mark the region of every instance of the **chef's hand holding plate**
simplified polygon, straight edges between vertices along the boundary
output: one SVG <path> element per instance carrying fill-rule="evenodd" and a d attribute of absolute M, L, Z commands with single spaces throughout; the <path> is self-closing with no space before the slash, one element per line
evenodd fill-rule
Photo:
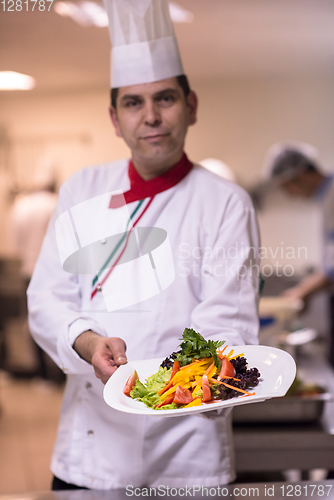
<path fill-rule="evenodd" d="M 127 363 L 127 358 L 125 353 L 126 349 L 126 344 L 121 338 L 115 337 L 103 337 L 90 330 L 84 332 L 78 336 L 74 343 L 73 348 L 81 358 L 93 365 L 96 377 L 102 381 L 104 385 L 115 371 L 116 371 L 119 366 Z"/>

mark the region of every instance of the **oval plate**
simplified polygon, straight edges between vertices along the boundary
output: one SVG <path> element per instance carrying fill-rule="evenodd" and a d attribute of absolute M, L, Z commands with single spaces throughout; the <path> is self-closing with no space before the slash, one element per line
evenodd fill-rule
<path fill-rule="evenodd" d="M 124 395 L 123 390 L 125 384 L 132 372 L 136 370 L 140 380 L 144 383 L 147 378 L 158 371 L 163 358 L 132 361 L 125 365 L 120 366 L 105 385 L 103 394 L 105 402 L 111 407 L 117 410 L 128 413 L 149 416 L 167 417 L 198 414 L 203 412 L 263 401 L 271 398 L 284 396 L 294 380 L 296 373 L 296 365 L 292 356 L 283 350 L 266 346 L 245 345 L 233 347 L 235 353 L 243 353 L 247 360 L 249 368 L 257 367 L 261 375 L 259 385 L 250 391 L 256 394 L 252 396 L 238 396 L 228 400 L 210 404 L 204 404 L 200 406 L 182 409 L 160 410 L 149 409 L 145 404 Z"/>

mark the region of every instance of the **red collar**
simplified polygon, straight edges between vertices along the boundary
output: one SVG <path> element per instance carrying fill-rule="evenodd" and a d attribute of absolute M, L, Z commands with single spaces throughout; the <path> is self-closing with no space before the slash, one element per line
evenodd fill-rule
<path fill-rule="evenodd" d="M 131 186 L 130 190 L 122 194 L 113 196 L 110 201 L 109 208 L 118 208 L 124 204 L 124 198 L 126 204 L 154 196 L 176 185 L 189 173 L 193 166 L 193 165 L 188 159 L 184 152 L 181 160 L 169 170 L 159 176 L 147 181 L 142 178 L 136 170 L 131 160 L 129 163 L 128 172 Z"/>

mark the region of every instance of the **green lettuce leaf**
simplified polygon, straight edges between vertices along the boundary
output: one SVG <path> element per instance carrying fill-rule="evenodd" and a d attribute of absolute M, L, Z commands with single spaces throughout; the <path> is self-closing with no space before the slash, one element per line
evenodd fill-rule
<path fill-rule="evenodd" d="M 148 408 L 153 408 L 161 402 L 160 397 L 158 393 L 166 384 L 169 380 L 171 375 L 171 369 L 159 367 L 158 372 L 152 375 L 146 380 L 144 384 L 138 380 L 137 380 L 135 385 L 130 394 L 131 398 L 136 399 L 143 402 Z"/>

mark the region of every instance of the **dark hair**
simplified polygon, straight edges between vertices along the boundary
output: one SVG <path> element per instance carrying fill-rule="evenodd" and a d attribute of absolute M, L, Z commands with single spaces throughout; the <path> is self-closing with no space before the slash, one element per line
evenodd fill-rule
<path fill-rule="evenodd" d="M 317 165 L 310 159 L 299 151 L 292 149 L 286 149 L 277 157 L 274 163 L 272 170 L 272 174 L 273 178 L 279 177 L 286 174 L 295 172 L 296 174 L 301 171 L 313 172 L 318 171 Z"/>
<path fill-rule="evenodd" d="M 180 75 L 176 76 L 178 83 L 182 89 L 184 94 L 184 95 L 186 99 L 191 90 L 189 84 L 187 76 L 183 74 L 184 75 Z M 111 91 L 111 103 L 112 107 L 116 109 L 116 105 L 118 94 L 119 89 L 117 88 L 112 88 Z"/>

